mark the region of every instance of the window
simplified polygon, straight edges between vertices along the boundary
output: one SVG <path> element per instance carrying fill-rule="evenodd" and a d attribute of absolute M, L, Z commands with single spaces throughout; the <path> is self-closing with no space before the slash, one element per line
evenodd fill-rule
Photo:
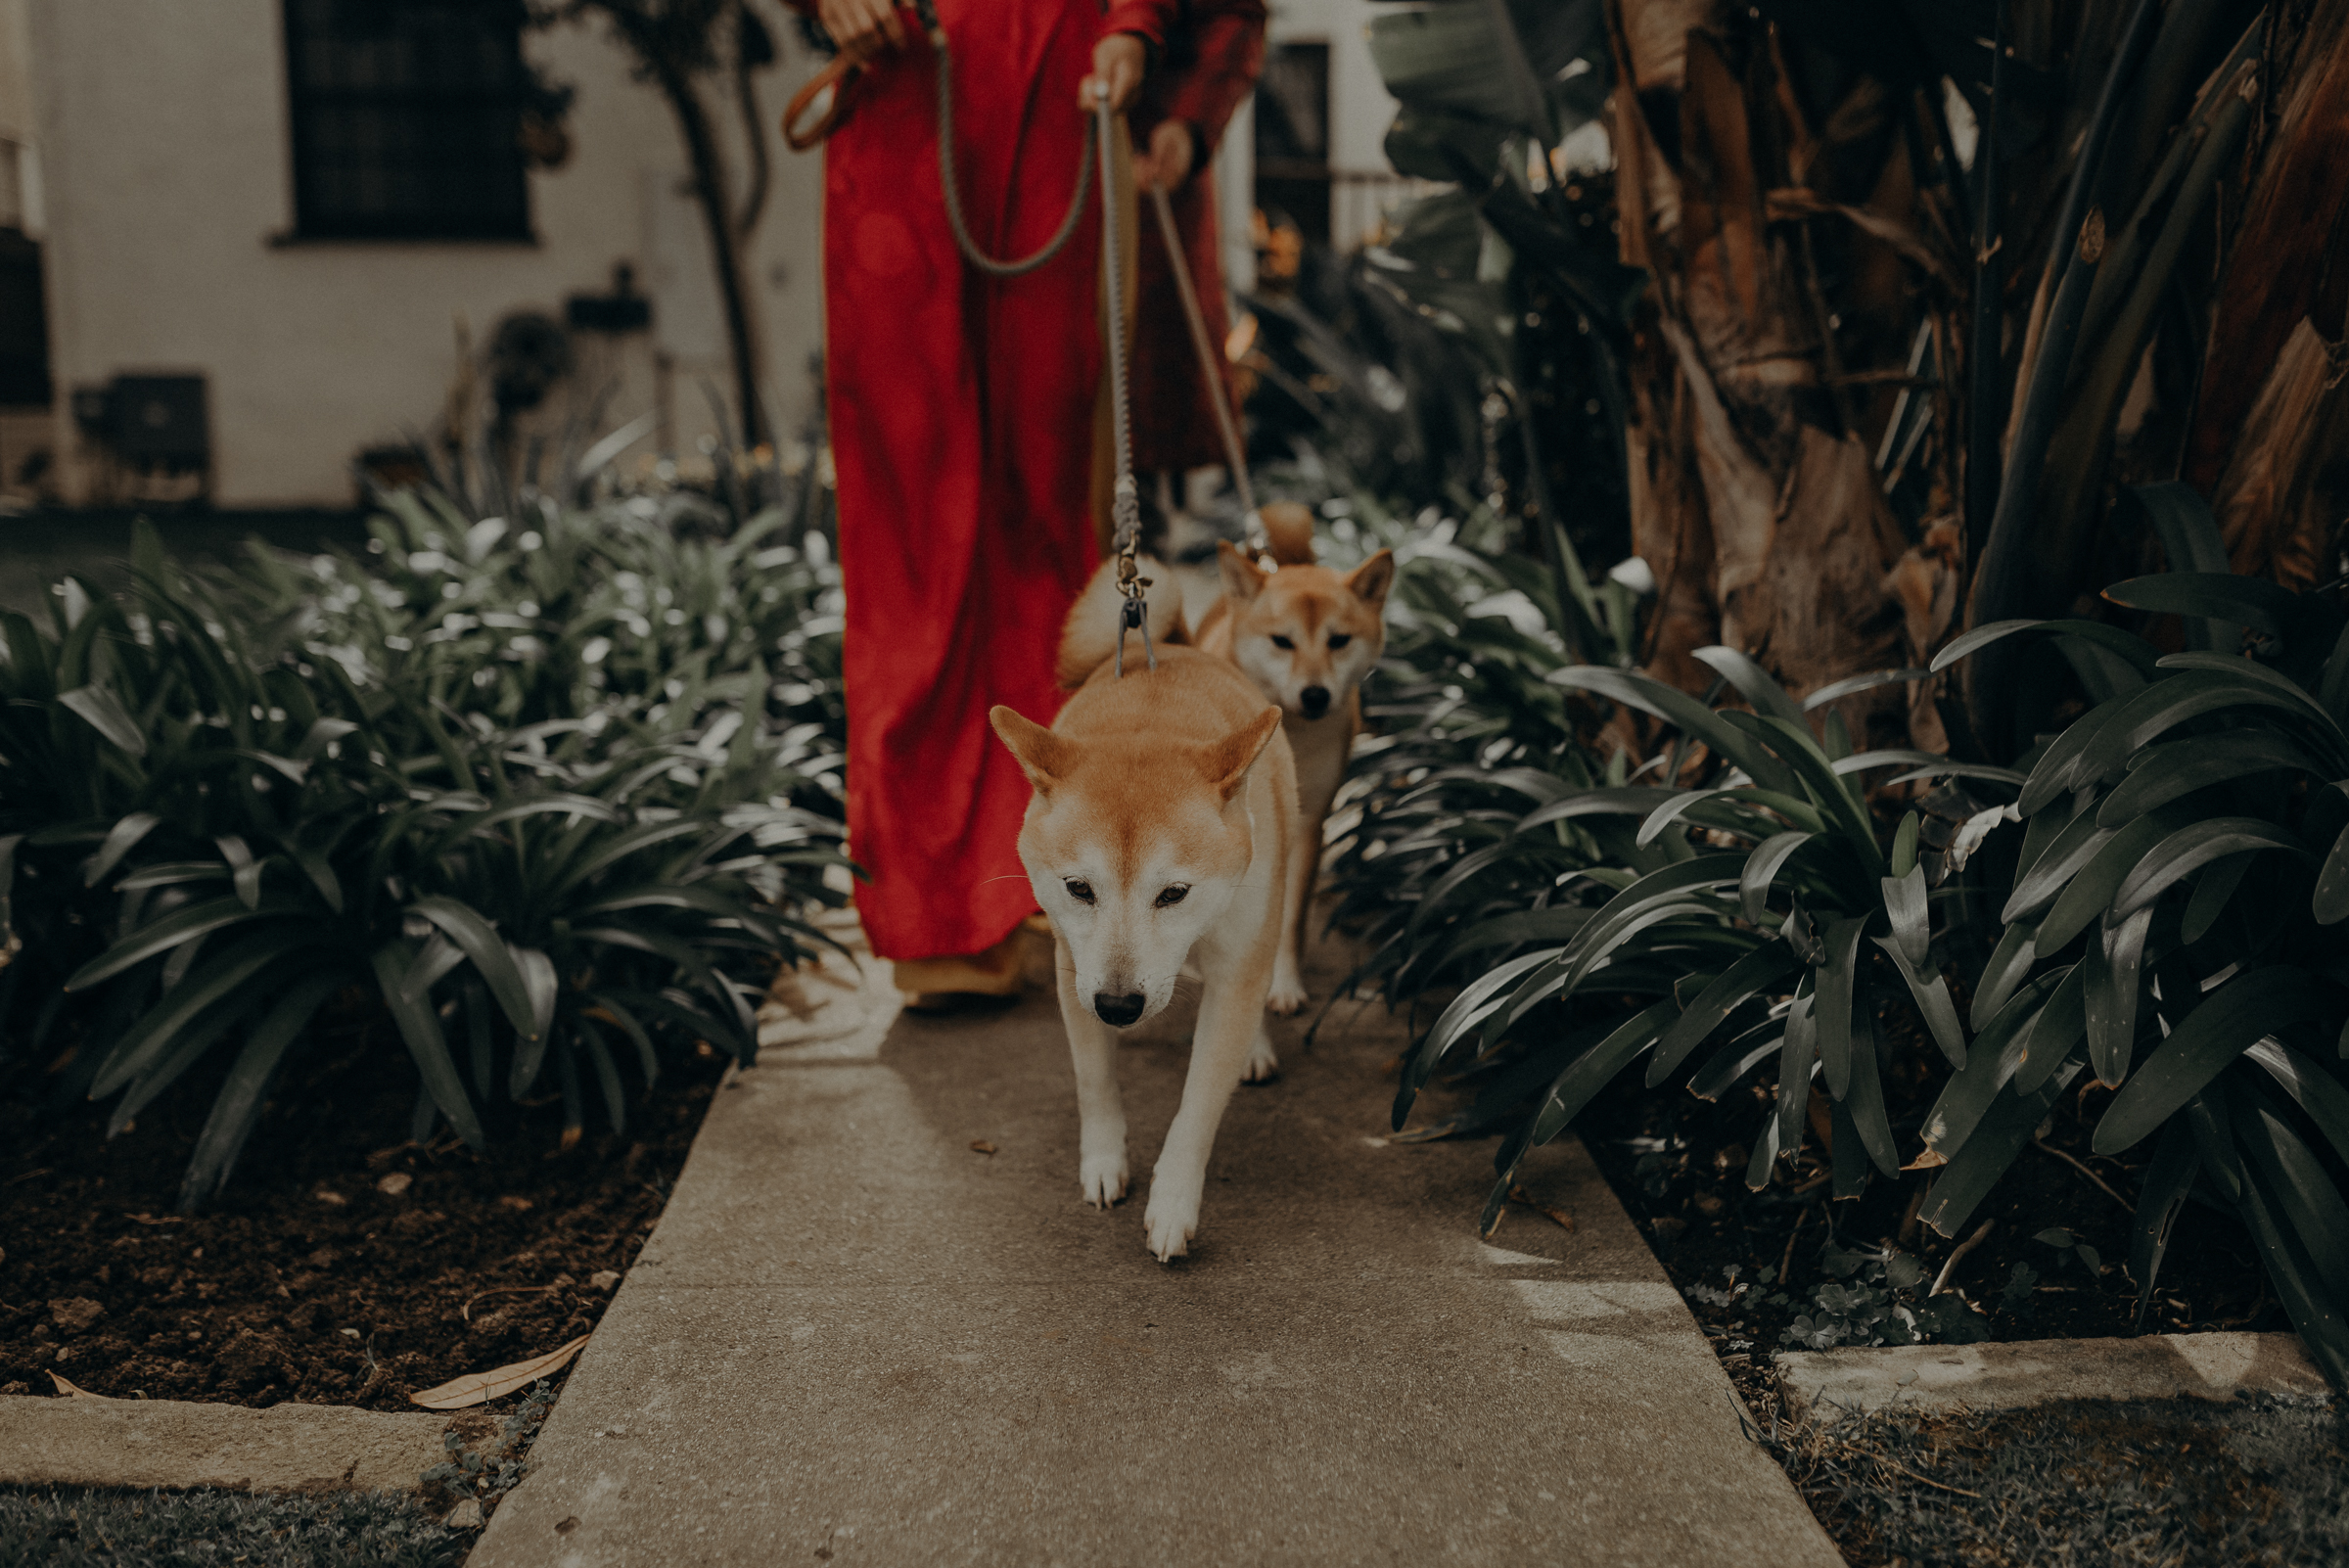
<path fill-rule="evenodd" d="M 1331 240 L 1331 173 L 1329 165 L 1329 46 L 1325 43 L 1292 43 L 1274 46 L 1267 55 L 1256 97 L 1255 135 L 1256 199 L 1269 216 L 1276 212 L 1288 216 L 1307 240 L 1325 245 Z"/>
<path fill-rule="evenodd" d="M 285 0 L 297 233 L 299 238 L 528 240 L 530 236 L 521 119 L 530 82 L 519 49 L 523 8 L 513 0 Z"/>
<path fill-rule="evenodd" d="M 29 150 L 12 141 L 0 138 L 0 407 L 46 407 L 52 395 L 45 310 L 41 247 L 27 236 L 23 167 Z"/>

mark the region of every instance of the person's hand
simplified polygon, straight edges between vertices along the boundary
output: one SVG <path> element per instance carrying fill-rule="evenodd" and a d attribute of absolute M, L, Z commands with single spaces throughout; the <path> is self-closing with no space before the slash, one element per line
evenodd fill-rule
<path fill-rule="evenodd" d="M 819 20 L 836 46 L 845 52 L 875 53 L 883 36 L 892 47 L 903 47 L 907 33 L 892 0 L 818 0 Z"/>
<path fill-rule="evenodd" d="M 1187 121 L 1172 117 L 1159 123 L 1151 132 L 1147 149 L 1133 160 L 1133 175 L 1137 188 L 1146 190 L 1155 186 L 1173 192 L 1179 189 L 1193 170 L 1197 149 L 1193 133 Z"/>
<path fill-rule="evenodd" d="M 1143 39 L 1131 33 L 1116 33 L 1102 39 L 1094 48 L 1092 72 L 1080 84 L 1080 110 L 1088 115 L 1094 113 L 1098 94 L 1106 89 L 1113 112 L 1123 112 L 1132 104 L 1141 86 L 1145 61 Z"/>

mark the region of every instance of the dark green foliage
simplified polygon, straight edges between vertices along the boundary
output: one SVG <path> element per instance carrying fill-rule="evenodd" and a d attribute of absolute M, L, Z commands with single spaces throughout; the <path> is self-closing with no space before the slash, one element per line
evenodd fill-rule
<path fill-rule="evenodd" d="M 1349 260 L 1311 253 L 1290 296 L 1252 301 L 1267 348 L 1267 387 L 1250 405 L 1263 450 L 1300 436 L 1324 448 L 1369 488 L 1424 505 L 1488 494 L 1565 587 L 1553 537 L 1564 537 L 1593 559 L 1614 560 L 1629 551 L 1623 364 L 1629 350 L 1632 302 L 1645 280 L 1620 263 L 1610 220 L 1613 177 L 1598 125 L 1614 72 L 1603 7 L 1594 0 L 1451 0 L 1432 6 L 1381 9 L 1366 30 L 1373 63 L 1401 107 L 1384 146 L 1399 172 L 1454 186 L 1396 207 L 1375 243 Z"/>
<path fill-rule="evenodd" d="M 2257 578 L 2188 572 L 2118 584 L 2106 596 L 2122 606 L 2183 617 L 2188 650 L 2164 656 L 2149 644 L 2112 649 L 2090 692 L 2100 699 L 2040 752 L 2018 801 L 2028 830 L 2005 911 L 2007 959 L 1981 991 L 2011 995 L 1995 1026 L 2009 1044 L 1954 1076 L 1926 1125 L 1927 1148 L 1947 1159 L 1923 1217 L 1946 1235 L 1964 1224 L 2039 1119 L 2050 1088 L 2085 1073 L 2116 1090 L 2096 1128 L 2095 1147 L 2108 1156 L 2149 1145 L 2133 1264 L 2142 1297 L 2152 1289 L 2171 1218 L 2189 1199 L 2233 1209 L 2259 1243 L 2273 1285 L 2319 1362 L 2336 1382 L 2349 1380 L 2349 1262 L 2338 1250 L 2349 1217 L 2342 1174 L 2349 1156 L 2349 1098 L 2338 1048 L 2349 1021 L 2349 952 L 2338 924 L 2349 907 L 2336 891 L 2349 858 L 2349 645 L 2346 619 L 2328 592 L 2296 595 Z M 2027 632 L 2074 641 L 2075 623 L 2009 623 L 1975 633 L 1955 654 Z M 2166 493 L 2176 525 L 2215 536 L 2206 513 Z"/>
<path fill-rule="evenodd" d="M 1877 1169 L 1890 1176 L 1899 1165 L 1882 1098 L 1874 1020 L 1880 993 L 1911 996 L 1944 1055 L 1962 1066 L 1966 1045 L 1934 951 L 1919 818 L 1911 812 L 1884 850 L 1859 782 L 1869 771 L 1972 779 L 2011 791 L 2022 775 L 1910 752 L 1850 753 L 1837 718 L 1819 742 L 1799 705 L 1744 655 L 1719 647 L 1700 653 L 1749 711 L 1716 709 L 1632 670 L 1550 656 L 1541 684 L 1650 716 L 1681 736 L 1665 766 L 1678 782 L 1690 745 L 1703 745 L 1701 788 L 1634 787 L 1587 760 L 1561 702 L 1531 758 L 1493 746 L 1392 793 L 1372 791 L 1358 837 L 1378 844 L 1397 833 L 1417 862 L 1395 871 L 1361 847 L 1339 866 L 1356 911 L 1372 892 L 1394 905 L 1368 970 L 1399 1002 L 1458 972 L 1488 971 L 1452 1000 L 1405 1061 L 1394 1116 L 1400 1130 L 1423 1084 L 1455 1054 L 1495 1087 L 1467 1117 L 1421 1135 L 1514 1127 L 1499 1155 L 1490 1224 L 1526 1151 L 1555 1136 L 1623 1065 L 1646 1053 L 1649 1084 L 1689 1078 L 1696 1092 L 1715 1098 L 1775 1054 L 1783 1085 L 1809 1083 L 1813 1063 Z M 1757 1185 L 1799 1126 L 1805 1099 L 1790 1087 L 1755 1135 Z M 1940 808 L 1962 819 L 1985 806 L 1947 786 Z M 1454 733 L 1478 733 L 1462 695 L 1445 715 Z M 1554 1020 L 1569 1003 L 1604 1022 L 1560 1030 Z M 1527 1089 L 1548 1083 L 1530 1119 L 1520 1119 Z M 1381 781 L 1395 777 L 1396 761 L 1381 754 L 1375 764 Z M 1698 1057 L 1699 1046 L 1727 1038 L 1718 1055 Z"/>
<path fill-rule="evenodd" d="M 284 1497 L 223 1492 L 110 1492 L 78 1489 L 25 1490 L 0 1490 L 0 1568 L 226 1568 L 234 1562 L 253 1568 L 456 1568 L 474 1544 L 473 1532 L 446 1529 L 425 1514 L 414 1498 L 394 1493 L 340 1493 Z"/>
<path fill-rule="evenodd" d="M 1832 1112 L 1835 1197 L 1908 1166 L 1935 1171 L 1921 1219 L 1957 1236 L 2065 1093 L 2115 1090 L 2095 1108 L 2097 1152 L 2143 1150 L 2129 1270 L 2147 1301 L 2178 1211 L 2189 1201 L 2230 1210 L 2258 1244 L 2275 1292 L 2331 1378 L 2349 1382 L 2349 620 L 2330 596 L 2207 571 L 2140 578 L 2109 590 L 2116 606 L 2183 619 L 2188 649 L 2172 654 L 2114 624 L 2007 622 L 1957 638 L 1939 665 L 2011 638 L 2050 641 L 2089 694 L 2088 709 L 2007 769 L 1899 750 L 1853 755 L 1834 704 L 1852 691 L 1923 673 L 1903 669 L 1837 683 L 1798 705 L 1746 657 L 1722 647 L 1698 652 L 1720 676 L 1708 702 L 1634 672 L 1605 605 L 1546 593 L 1539 572 L 1445 544 L 1403 573 L 1401 623 L 1375 711 L 1393 730 L 1356 763 L 1359 819 L 1343 820 L 1334 870 L 1340 912 L 1374 944 L 1359 975 L 1394 1005 L 1440 1004 L 1401 1070 L 1396 1127 L 1438 1073 L 1474 1093 L 1465 1110 L 1404 1139 L 1502 1131 L 1490 1223 L 1521 1162 L 1631 1064 L 1711 1099 L 1774 1064 L 1778 1093 L 1750 1139 L 1754 1186 L 1800 1147 L 1815 1092 Z M 2214 554 L 2208 516 L 2167 487 L 2154 495 L 2184 560 Z M 1910 1147 L 1887 1117 L 1890 1075 L 1941 1084 Z M 1911 807 L 1871 801 L 1865 781 L 1936 783 Z M 1517 590 L 1513 620 L 1470 608 L 1504 580 Z M 1944 971 L 1969 979 L 1970 1017 L 1961 1019 Z M 1646 767 L 1626 768 L 1626 736 L 1652 747 Z"/>
<path fill-rule="evenodd" d="M 560 1094 L 572 1139 L 591 1115 L 624 1129 L 630 1081 L 650 1082 L 666 1051 L 707 1040 L 747 1061 L 756 1050 L 755 1004 L 776 963 L 822 940 L 801 916 L 839 858 L 833 786 L 841 738 L 823 646 L 821 537 L 761 545 L 768 520 L 697 540 L 633 502 L 570 516 L 546 508 L 539 531 L 477 523 L 404 496 L 378 534 L 389 573 L 322 560 L 307 574 L 264 560 L 234 599 L 169 570 L 151 534 L 141 535 L 134 591 L 117 604 L 67 583 L 51 629 L 7 617 L 0 679 L 0 853 L 11 857 L 10 940 L 23 946 L 0 974 L 0 1018 L 57 1099 L 113 1098 L 116 1132 L 160 1095 L 196 1086 L 213 1099 L 182 1194 L 195 1207 L 223 1184 L 286 1057 L 321 1028 L 381 1017 L 419 1070 L 418 1140 L 440 1124 L 479 1146 L 518 1101 Z"/>

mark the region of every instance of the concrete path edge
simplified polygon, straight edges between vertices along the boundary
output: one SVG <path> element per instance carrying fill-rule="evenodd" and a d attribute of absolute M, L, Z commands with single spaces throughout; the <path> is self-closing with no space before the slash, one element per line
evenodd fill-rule
<path fill-rule="evenodd" d="M 238 1491 L 419 1490 L 422 1472 L 446 1457 L 442 1440 L 451 1418 L 444 1412 L 382 1412 L 320 1405 L 283 1404 L 265 1408 L 182 1402 L 0 1396 L 0 1484 L 119 1488 L 219 1488 Z"/>
<path fill-rule="evenodd" d="M 2137 1400 L 2192 1397 L 2223 1402 L 2246 1391 L 2313 1397 L 2331 1393 L 2293 1333 L 2206 1332 L 2123 1339 L 2069 1339 L 1978 1344 L 1855 1348 L 1778 1355 L 1775 1361 L 1791 1414 L 1813 1416 L 1824 1425 L 1894 1407 L 1923 1410 L 2021 1408 L 2068 1399 Z"/>

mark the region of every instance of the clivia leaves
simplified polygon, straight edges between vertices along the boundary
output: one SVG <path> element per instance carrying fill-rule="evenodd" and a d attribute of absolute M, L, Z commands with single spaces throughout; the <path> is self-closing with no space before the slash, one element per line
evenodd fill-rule
<path fill-rule="evenodd" d="M 2092 1140 L 2097 1154 L 2117 1154 L 2143 1139 L 2256 1041 L 2284 1026 L 2320 1016 L 2335 998 L 2328 987 L 2296 965 L 2273 965 L 2238 975 L 2204 997 L 2122 1087 L 2099 1121 Z"/>

